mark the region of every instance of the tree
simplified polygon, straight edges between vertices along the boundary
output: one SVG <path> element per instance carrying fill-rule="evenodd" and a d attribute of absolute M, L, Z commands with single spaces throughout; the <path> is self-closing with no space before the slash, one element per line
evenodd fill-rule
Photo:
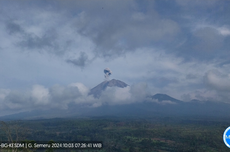
<path fill-rule="evenodd" d="M 0 129 L 3 130 L 6 135 L 6 138 L 9 143 L 19 143 L 19 140 L 24 140 L 24 139 L 23 135 L 24 136 L 26 132 L 26 128 L 25 127 L 21 127 L 17 124 L 12 125 L 10 126 L 6 123 L 4 121 L 0 121 Z M 14 152 L 22 151 L 27 152 L 31 152 L 31 150 L 24 148 L 17 148 L 11 147 L 13 148 L 7 149 L 7 151 Z"/>

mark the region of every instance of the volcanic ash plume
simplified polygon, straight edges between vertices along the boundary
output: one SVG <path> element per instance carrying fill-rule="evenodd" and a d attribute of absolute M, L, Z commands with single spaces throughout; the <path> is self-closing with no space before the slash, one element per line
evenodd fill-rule
<path fill-rule="evenodd" d="M 112 74 L 112 72 L 109 68 L 105 68 L 104 71 L 105 75 L 104 75 L 106 80 L 108 80 L 110 75 Z"/>

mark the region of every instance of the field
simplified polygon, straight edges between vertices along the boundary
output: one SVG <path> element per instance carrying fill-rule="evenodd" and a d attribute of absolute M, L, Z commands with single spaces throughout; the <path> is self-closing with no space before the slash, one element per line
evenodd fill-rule
<path fill-rule="evenodd" d="M 89 141 L 100 141 L 104 144 L 102 149 L 78 149 L 80 150 L 72 149 L 43 149 L 42 151 L 89 151 L 112 152 L 181 152 L 219 152 L 229 151 L 229 149 L 224 145 L 222 137 L 224 130 L 228 127 L 230 123 L 229 119 L 211 118 L 201 118 L 169 117 L 160 117 L 138 118 L 134 118 L 128 117 L 124 118 L 114 117 L 99 117 L 95 118 L 82 118 L 60 119 L 29 120 L 17 121 L 9 121 L 1 122 L 0 139 L 3 143 L 10 140 L 15 141 L 35 142 L 42 141 L 43 143 L 54 142 Z M 31 149 L 28 151 L 41 151 L 36 149 Z M 16 149 L 19 151 L 27 151 L 24 149 Z M 6 151 L 6 149 L 0 149 L 2 151 Z"/>

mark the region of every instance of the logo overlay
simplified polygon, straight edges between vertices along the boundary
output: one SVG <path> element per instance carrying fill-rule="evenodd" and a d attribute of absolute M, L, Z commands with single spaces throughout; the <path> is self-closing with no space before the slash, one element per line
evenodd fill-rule
<path fill-rule="evenodd" d="M 223 135 L 223 140 L 226 146 L 230 148 L 230 125 L 225 131 Z"/>

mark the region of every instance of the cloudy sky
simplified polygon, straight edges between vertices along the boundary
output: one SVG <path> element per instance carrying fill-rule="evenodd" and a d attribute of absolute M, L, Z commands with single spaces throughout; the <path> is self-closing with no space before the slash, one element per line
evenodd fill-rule
<path fill-rule="evenodd" d="M 77 103 L 88 102 L 100 107 L 101 102 L 91 99 L 84 98 L 89 90 L 104 80 L 104 68 L 110 68 L 113 72 L 110 78 L 121 80 L 129 84 L 130 88 L 122 90 L 107 90 L 108 94 L 115 91 L 114 96 L 119 93 L 119 101 L 123 102 L 127 99 L 133 99 L 137 92 L 142 95 L 147 94 L 164 93 L 184 101 L 189 101 L 193 99 L 221 102 L 230 102 L 230 13 L 230 1 L 226 0 L 149 0 L 144 1 L 140 0 L 86 0 L 82 1 L 74 0 L 0 0 L 0 103 L 1 115 L 14 111 L 22 111 L 50 104 L 54 107 L 68 108 L 67 104 L 73 101 Z"/>

